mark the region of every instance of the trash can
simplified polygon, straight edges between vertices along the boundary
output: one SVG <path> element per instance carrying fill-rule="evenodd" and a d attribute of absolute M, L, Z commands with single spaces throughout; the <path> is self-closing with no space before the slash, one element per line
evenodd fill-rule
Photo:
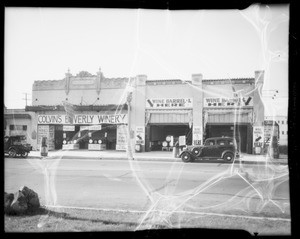
<path fill-rule="evenodd" d="M 48 156 L 48 150 L 47 141 L 47 137 L 43 137 L 42 139 L 40 151 L 41 152 L 41 156 Z"/>

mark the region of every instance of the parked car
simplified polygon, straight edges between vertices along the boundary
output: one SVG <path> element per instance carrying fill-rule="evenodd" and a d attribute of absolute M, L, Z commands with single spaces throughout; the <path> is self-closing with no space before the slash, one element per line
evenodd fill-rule
<path fill-rule="evenodd" d="M 26 158 L 31 150 L 32 150 L 32 146 L 31 145 L 26 143 L 26 137 L 21 135 L 17 135 L 15 136 L 8 136 L 4 137 L 4 153 L 11 157 L 22 156 L 20 157 Z"/>
<path fill-rule="evenodd" d="M 230 137 L 216 137 L 212 138 L 207 138 L 204 143 L 204 145 L 198 146 L 189 146 L 184 149 L 181 153 L 180 156 L 183 162 L 189 162 L 193 161 L 197 159 L 203 160 L 204 159 L 222 159 L 227 162 L 232 162 L 234 159 L 239 157 L 239 151 L 238 146 L 235 139 Z"/>

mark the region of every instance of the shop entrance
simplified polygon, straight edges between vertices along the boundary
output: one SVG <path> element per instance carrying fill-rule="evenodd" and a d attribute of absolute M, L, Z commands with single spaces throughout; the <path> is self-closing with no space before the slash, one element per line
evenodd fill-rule
<path fill-rule="evenodd" d="M 190 129 L 188 124 L 172 125 L 162 125 L 156 124 L 154 125 L 150 125 L 149 139 L 150 145 L 150 150 L 153 151 L 157 151 L 162 150 L 164 140 L 165 142 L 166 140 L 167 135 L 168 136 L 172 136 L 175 138 L 185 135 L 186 137 L 186 142 L 189 146 L 192 142 L 192 130 Z"/>
<path fill-rule="evenodd" d="M 55 143 L 54 141 L 54 146 L 56 150 L 61 149 L 62 149 L 63 141 L 63 126 L 61 125 L 55 125 L 54 139 Z"/>
<path fill-rule="evenodd" d="M 101 140 L 101 145 L 105 145 L 104 149 L 116 149 L 116 125 L 103 124 L 102 126 L 101 124 L 101 130 L 88 130 L 86 125 L 75 125 L 75 129 L 74 131 L 64 132 L 66 135 L 67 142 L 76 140 L 76 143 L 80 144 L 79 145 L 79 149 L 88 149 L 88 145 L 90 140 L 92 140 L 92 143 L 97 144 L 99 143 L 99 140 Z"/>
<path fill-rule="evenodd" d="M 208 123 L 206 127 L 206 137 L 204 138 L 217 137 L 235 137 L 238 145 L 239 145 L 240 149 L 241 152 L 246 153 L 250 151 L 251 151 L 251 145 L 248 144 L 250 143 L 251 144 L 251 137 L 248 132 L 249 132 L 248 128 L 249 128 L 248 124 L 241 125 L 227 124 L 210 124 Z"/>

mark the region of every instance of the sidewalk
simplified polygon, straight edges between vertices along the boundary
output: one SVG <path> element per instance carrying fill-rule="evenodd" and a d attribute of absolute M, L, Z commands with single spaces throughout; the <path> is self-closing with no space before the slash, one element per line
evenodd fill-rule
<path fill-rule="evenodd" d="M 123 160 L 128 160 L 127 155 L 125 151 L 108 150 L 104 151 L 75 150 L 56 150 L 54 151 L 49 151 L 48 154 L 47 159 L 60 159 L 58 158 L 67 159 L 95 159 L 102 160 L 107 159 L 114 160 L 112 159 Z M 173 158 L 173 152 L 161 151 L 151 151 L 153 152 L 148 152 L 134 153 L 133 156 L 135 160 L 146 161 L 154 161 L 177 162 L 182 162 L 180 158 Z M 266 160 L 270 164 L 282 164 L 287 165 L 287 155 L 281 155 L 279 159 L 274 159 L 266 158 L 266 156 L 258 155 L 242 154 L 240 158 L 235 161 L 235 163 L 243 163 L 250 164 L 256 163 L 265 164 Z M 43 158 L 38 151 L 30 151 L 28 158 Z"/>

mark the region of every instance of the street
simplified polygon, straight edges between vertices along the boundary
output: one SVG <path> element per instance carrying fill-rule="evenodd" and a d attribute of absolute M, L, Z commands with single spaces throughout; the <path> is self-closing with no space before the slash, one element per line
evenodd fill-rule
<path fill-rule="evenodd" d="M 25 185 L 39 194 L 42 205 L 86 208 L 138 211 L 145 211 L 144 220 L 161 220 L 165 216 L 169 216 L 175 212 L 232 215 L 248 217 L 257 217 L 288 220 L 290 218 L 288 168 L 281 165 L 269 165 L 267 169 L 264 165 L 237 165 L 217 163 L 183 163 L 117 160 L 59 159 L 44 160 L 36 159 L 19 159 L 5 158 L 5 192 L 12 193 Z M 157 219 L 155 212 L 165 212 Z"/>

